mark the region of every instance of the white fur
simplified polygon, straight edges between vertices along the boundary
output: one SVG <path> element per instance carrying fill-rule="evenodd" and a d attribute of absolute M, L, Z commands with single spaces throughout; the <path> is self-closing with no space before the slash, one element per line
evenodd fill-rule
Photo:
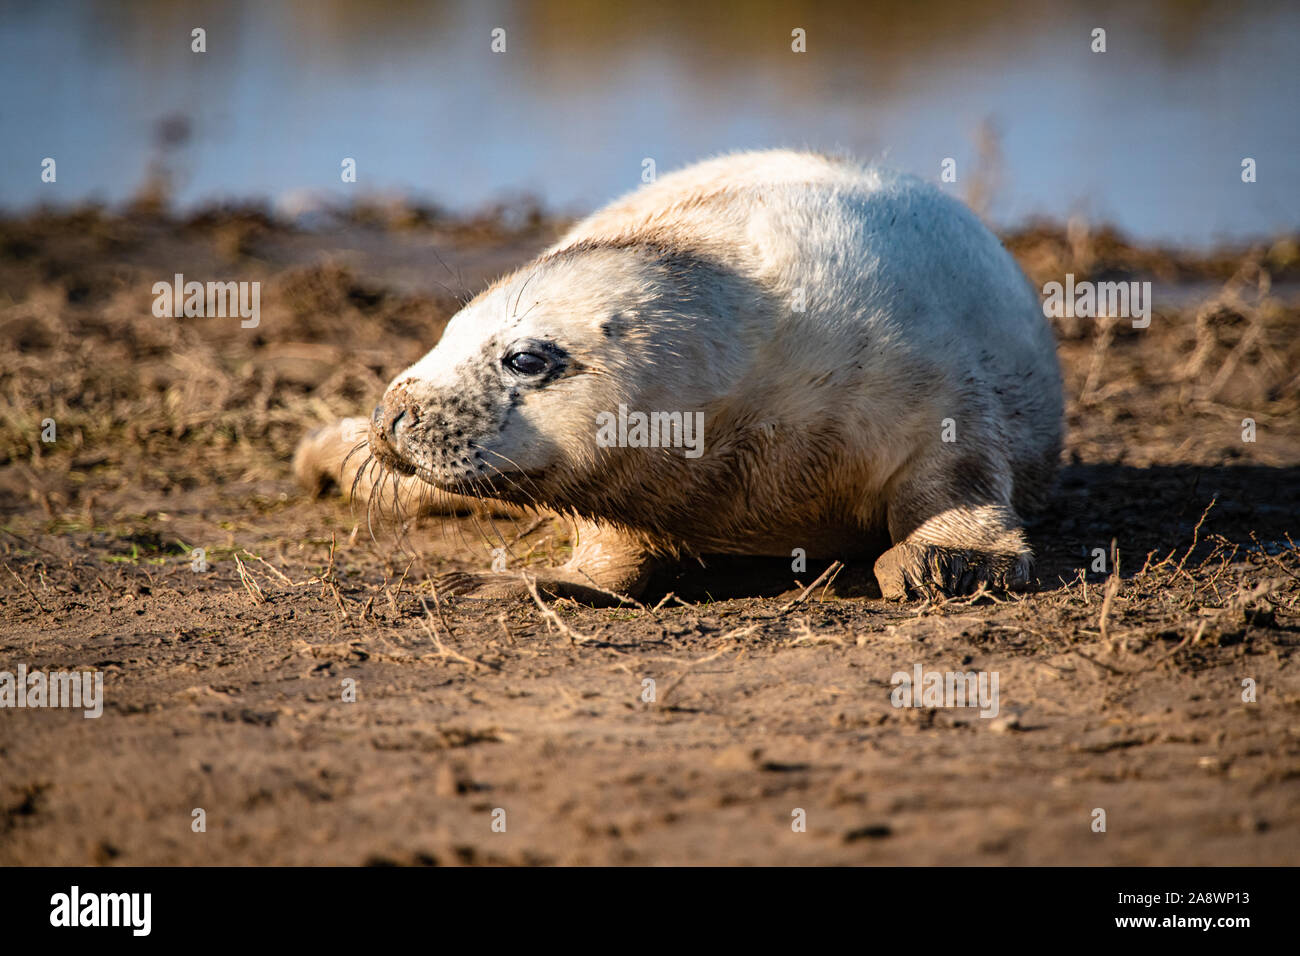
<path fill-rule="evenodd" d="M 526 470 L 590 457 L 594 414 L 627 403 L 642 409 L 727 408 L 733 416 L 756 416 L 785 431 L 807 431 L 838 417 L 841 432 L 871 469 L 867 478 L 876 493 L 921 446 L 931 444 L 945 418 L 953 418 L 962 442 L 976 419 L 999 433 L 980 438 L 1005 444 L 1012 453 L 1033 458 L 1058 440 L 1061 410 L 1054 344 L 1033 292 L 1011 257 L 965 206 L 911 177 L 807 153 L 772 151 L 736 154 L 701 162 L 637 190 L 574 226 L 550 251 L 556 253 L 581 242 L 650 237 L 706 253 L 753 282 L 764 300 L 704 324 L 697 314 L 656 307 L 660 285 L 642 275 L 638 261 L 615 251 L 539 268 L 523 267 L 456 314 L 436 348 L 393 381 L 439 389 L 460 387 L 467 364 L 477 361 L 487 340 L 509 326 L 508 338 L 555 337 L 581 346 L 579 357 L 608 374 L 563 381 L 527 397 L 508 429 L 490 446 Z M 1033 387 L 1018 394 L 1019 422 L 1006 422 L 987 402 L 993 387 L 1023 388 L 1027 371 L 1038 377 Z M 631 337 L 606 341 L 596 329 L 614 314 L 634 315 L 639 323 Z M 791 310 L 798 288 L 805 290 L 807 311 Z"/>

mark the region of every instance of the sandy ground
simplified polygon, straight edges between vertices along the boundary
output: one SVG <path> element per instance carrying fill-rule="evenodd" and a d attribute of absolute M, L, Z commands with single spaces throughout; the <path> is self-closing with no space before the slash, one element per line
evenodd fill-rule
<path fill-rule="evenodd" d="M 1007 238 L 1033 278 L 1144 278 L 1156 282 L 1156 317 L 1147 331 L 1098 320 L 1060 323 L 1070 422 L 1058 493 L 1031 529 L 1042 589 L 1022 598 L 883 603 L 866 565 L 850 565 L 811 591 L 825 564 L 794 574 L 786 561 L 707 560 L 656 581 L 657 609 L 555 607 L 555 622 L 532 605 L 434 599 L 430 579 L 443 570 L 486 567 L 489 530 L 467 518 L 368 531 L 362 513 L 335 499 L 311 500 L 292 486 L 287 462 L 306 428 L 372 407 L 389 377 L 432 345 L 459 296 L 542 247 L 558 226 L 517 208 L 458 222 L 421 209 L 375 207 L 308 233 L 245 210 L 171 220 L 154 214 L 47 213 L 0 224 L 0 668 L 102 670 L 106 708 L 97 721 L 66 710 L 0 710 L 0 864 L 470 863 L 1290 864 L 1300 859 L 1300 528 L 1300 255 L 1294 239 L 1196 257 L 1129 247 L 1113 235 L 1039 228 Z M 261 326 L 243 330 L 236 319 L 155 319 L 150 287 L 179 271 L 189 278 L 262 280 Z M 1000 712 L 891 706 L 891 674 L 924 670 L 998 672 Z M 548 521 L 497 524 L 522 566 L 563 561 L 567 530 Z M 1119 574 L 1091 571 L 1094 548 L 1118 550 Z M 204 548 L 210 570 L 193 570 L 192 549 Z M 1242 441 L 1242 419 L 1257 422 L 1257 441 Z M 45 418 L 56 420 L 57 441 L 40 440 Z M 195 808 L 206 811 L 206 832 L 192 830 Z"/>

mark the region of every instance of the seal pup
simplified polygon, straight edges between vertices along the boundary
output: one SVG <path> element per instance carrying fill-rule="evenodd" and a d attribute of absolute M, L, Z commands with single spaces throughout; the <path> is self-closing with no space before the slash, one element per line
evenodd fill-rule
<path fill-rule="evenodd" d="M 450 496 L 434 509 L 457 510 L 477 501 L 563 513 L 577 521 L 576 544 L 568 564 L 537 576 L 541 591 L 606 604 L 610 594 L 638 596 L 658 563 L 702 554 L 875 557 L 874 571 L 884 597 L 968 593 L 980 585 L 1022 589 L 1033 573 L 1021 516 L 1042 505 L 1059 457 L 1064 402 L 1054 339 L 1033 289 L 996 237 L 963 204 L 915 178 L 818 154 L 779 150 L 734 154 L 698 163 L 643 187 L 580 222 L 537 259 L 494 283 L 451 318 L 437 347 L 393 379 L 367 425 L 368 452 L 411 508 L 429 487 Z M 300 448 L 295 470 L 309 487 L 338 469 L 344 447 L 336 425 Z M 451 591 L 492 598 L 526 594 L 519 574 L 473 573 L 443 579 Z M 681 439 L 687 421 L 703 424 L 696 452 Z M 656 418 L 669 434 L 646 437 L 643 424 Z"/>

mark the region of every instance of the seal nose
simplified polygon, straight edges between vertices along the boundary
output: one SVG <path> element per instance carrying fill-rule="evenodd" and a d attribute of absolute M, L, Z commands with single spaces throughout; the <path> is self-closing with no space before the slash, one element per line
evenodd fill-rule
<path fill-rule="evenodd" d="M 389 442 L 396 445 L 399 437 L 398 432 L 399 424 L 409 424 L 408 413 L 408 408 L 400 406 L 388 406 L 383 403 L 376 406 L 372 414 L 371 422 L 375 429 Z"/>

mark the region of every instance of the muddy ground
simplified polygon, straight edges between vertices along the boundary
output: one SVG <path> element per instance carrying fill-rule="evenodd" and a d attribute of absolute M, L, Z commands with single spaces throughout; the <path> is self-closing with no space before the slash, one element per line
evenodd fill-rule
<path fill-rule="evenodd" d="M 711 560 L 656 581 L 655 608 L 600 610 L 557 604 L 553 623 L 534 605 L 433 599 L 430 580 L 443 570 L 486 567 L 489 531 L 469 518 L 368 532 L 363 515 L 336 499 L 312 500 L 292 485 L 288 460 L 306 428 L 372 407 L 389 377 L 432 345 L 460 296 L 541 248 L 559 227 L 525 206 L 454 220 L 432 210 L 374 205 L 298 230 L 250 208 L 171 219 L 158 210 L 51 212 L 0 221 L 0 670 L 97 668 L 105 674 L 105 713 L 97 721 L 66 710 L 0 710 L 0 863 L 39 864 L 652 864 L 737 863 L 1286 864 L 1300 859 L 1300 399 L 1300 246 L 1292 239 L 1199 255 L 1132 247 L 1108 232 L 1037 227 L 1006 238 L 1037 284 L 1061 276 L 1151 279 L 1157 308 L 1149 330 L 1097 319 L 1059 323 L 1070 418 L 1059 491 L 1031 529 L 1042 589 L 1025 596 L 892 604 L 881 601 L 867 565 L 850 565 L 811 591 L 825 564 L 792 574 L 788 561 Z M 154 318 L 151 285 L 181 272 L 188 278 L 261 280 L 262 321 Z M 892 673 L 924 669 L 998 672 L 1000 712 L 891 706 Z M 563 561 L 567 531 L 547 521 L 500 526 L 521 566 Z M 1120 565 L 1093 572 L 1094 551 L 1113 544 Z M 42 442 L 43 420 L 55 420 L 56 441 Z M 194 570 L 193 549 L 204 548 L 208 571 Z M 196 807 L 206 811 L 206 832 L 191 828 Z"/>

